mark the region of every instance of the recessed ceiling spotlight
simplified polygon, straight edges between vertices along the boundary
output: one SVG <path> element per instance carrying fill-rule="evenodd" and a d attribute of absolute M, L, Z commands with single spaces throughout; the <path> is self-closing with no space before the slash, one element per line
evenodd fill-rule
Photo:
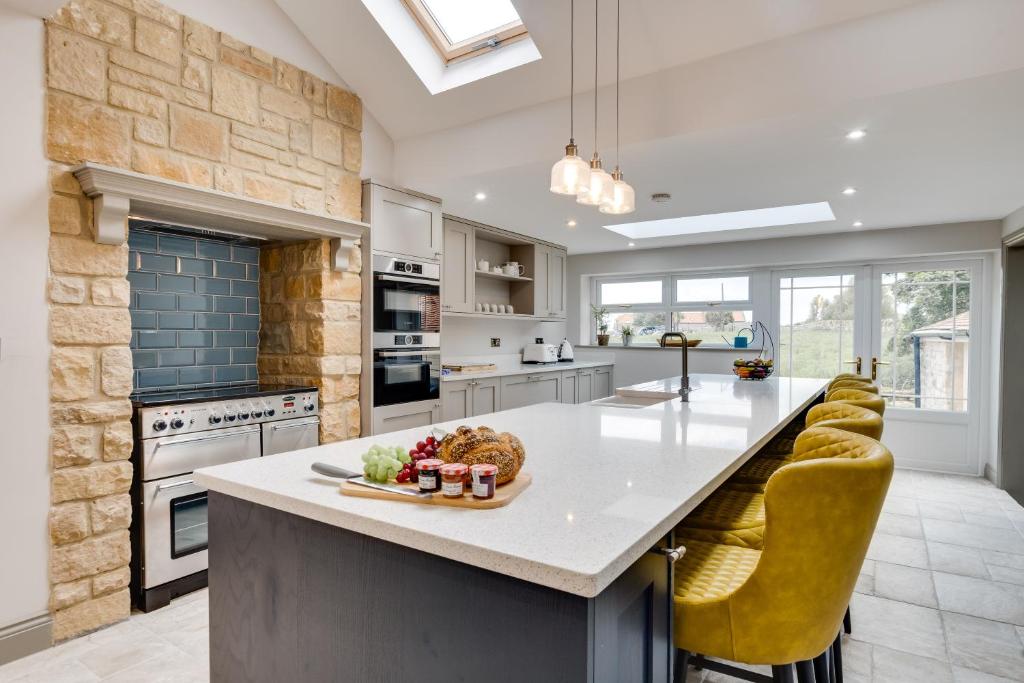
<path fill-rule="evenodd" d="M 853 187 L 848 187 L 844 189 L 843 188 L 842 193 L 843 195 L 850 196 L 856 194 L 857 190 Z"/>
<path fill-rule="evenodd" d="M 658 193 L 654 193 L 650 196 L 652 201 L 658 203 L 663 203 L 668 202 L 671 198 L 671 193 L 660 192 Z"/>
<path fill-rule="evenodd" d="M 486 199 L 487 197 L 486 193 L 482 192 L 476 192 L 474 196 L 476 200 L 481 201 Z"/>
<path fill-rule="evenodd" d="M 575 219 L 569 219 L 566 224 L 567 226 L 571 228 L 576 227 L 577 223 Z"/>
<path fill-rule="evenodd" d="M 858 228 L 863 226 L 863 222 L 861 221 L 856 221 L 852 223 L 852 226 Z"/>
<path fill-rule="evenodd" d="M 856 129 L 852 130 L 845 135 L 848 140 L 861 140 L 866 136 L 866 132 L 862 129 Z"/>
<path fill-rule="evenodd" d="M 635 247 L 635 243 L 633 242 L 629 242 L 628 245 L 629 248 L 631 248 Z"/>

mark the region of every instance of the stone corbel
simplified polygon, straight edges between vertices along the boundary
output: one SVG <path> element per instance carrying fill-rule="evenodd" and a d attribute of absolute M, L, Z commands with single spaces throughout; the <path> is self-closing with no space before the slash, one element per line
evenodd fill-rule
<path fill-rule="evenodd" d="M 359 240 L 352 238 L 336 238 L 331 240 L 331 268 L 337 272 L 344 272 L 348 271 L 352 262 L 354 250 L 359 250 Z"/>
<path fill-rule="evenodd" d="M 93 206 L 95 241 L 102 244 L 115 245 L 123 244 L 127 240 L 128 220 L 130 208 L 130 200 L 127 196 L 105 193 L 93 196 Z"/>

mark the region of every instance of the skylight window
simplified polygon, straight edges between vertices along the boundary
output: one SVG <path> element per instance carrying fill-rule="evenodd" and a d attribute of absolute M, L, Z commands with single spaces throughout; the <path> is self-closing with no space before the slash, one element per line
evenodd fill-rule
<path fill-rule="evenodd" d="M 673 236 L 754 228 L 834 221 L 835 217 L 828 202 L 814 203 L 750 210 L 655 220 L 603 226 L 609 230 L 633 239 Z"/>
<path fill-rule="evenodd" d="M 510 0 L 421 0 L 403 0 L 408 8 L 446 63 L 465 58 L 493 49 L 500 45 L 526 37 L 527 31 Z"/>

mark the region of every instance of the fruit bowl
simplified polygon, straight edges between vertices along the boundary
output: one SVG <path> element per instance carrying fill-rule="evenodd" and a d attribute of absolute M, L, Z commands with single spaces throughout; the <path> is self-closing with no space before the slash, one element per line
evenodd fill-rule
<path fill-rule="evenodd" d="M 741 359 L 734 360 L 733 372 L 739 379 L 746 380 L 763 380 L 772 374 L 774 369 L 772 359 L 755 358 L 751 360 Z"/>

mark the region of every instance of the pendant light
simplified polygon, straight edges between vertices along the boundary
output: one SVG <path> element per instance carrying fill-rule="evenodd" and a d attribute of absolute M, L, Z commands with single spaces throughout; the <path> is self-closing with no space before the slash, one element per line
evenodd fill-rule
<path fill-rule="evenodd" d="M 582 184 L 577 194 L 577 203 L 593 206 L 599 206 L 610 200 L 612 187 L 614 180 L 607 172 L 603 170 L 600 156 L 597 150 L 598 92 L 598 43 L 599 35 L 598 28 L 599 0 L 595 0 L 595 56 L 594 61 L 595 73 L 594 96 L 594 135 L 595 139 L 594 150 L 590 163 L 588 183 Z"/>
<path fill-rule="evenodd" d="M 570 140 L 565 149 L 565 157 L 554 164 L 551 171 L 550 191 L 557 194 L 568 195 L 576 195 L 581 187 L 587 185 L 589 178 L 589 166 L 578 154 L 578 149 L 574 141 L 574 0 L 570 0 Z"/>
<path fill-rule="evenodd" d="M 620 120 L 620 35 L 621 31 L 620 4 L 621 0 L 616 0 L 616 145 L 616 166 L 612 174 L 613 184 L 608 198 L 600 205 L 599 212 L 606 214 L 626 214 L 635 211 L 635 193 L 633 188 L 622 179 L 622 174 L 618 164 L 620 144 L 619 140 Z"/>

